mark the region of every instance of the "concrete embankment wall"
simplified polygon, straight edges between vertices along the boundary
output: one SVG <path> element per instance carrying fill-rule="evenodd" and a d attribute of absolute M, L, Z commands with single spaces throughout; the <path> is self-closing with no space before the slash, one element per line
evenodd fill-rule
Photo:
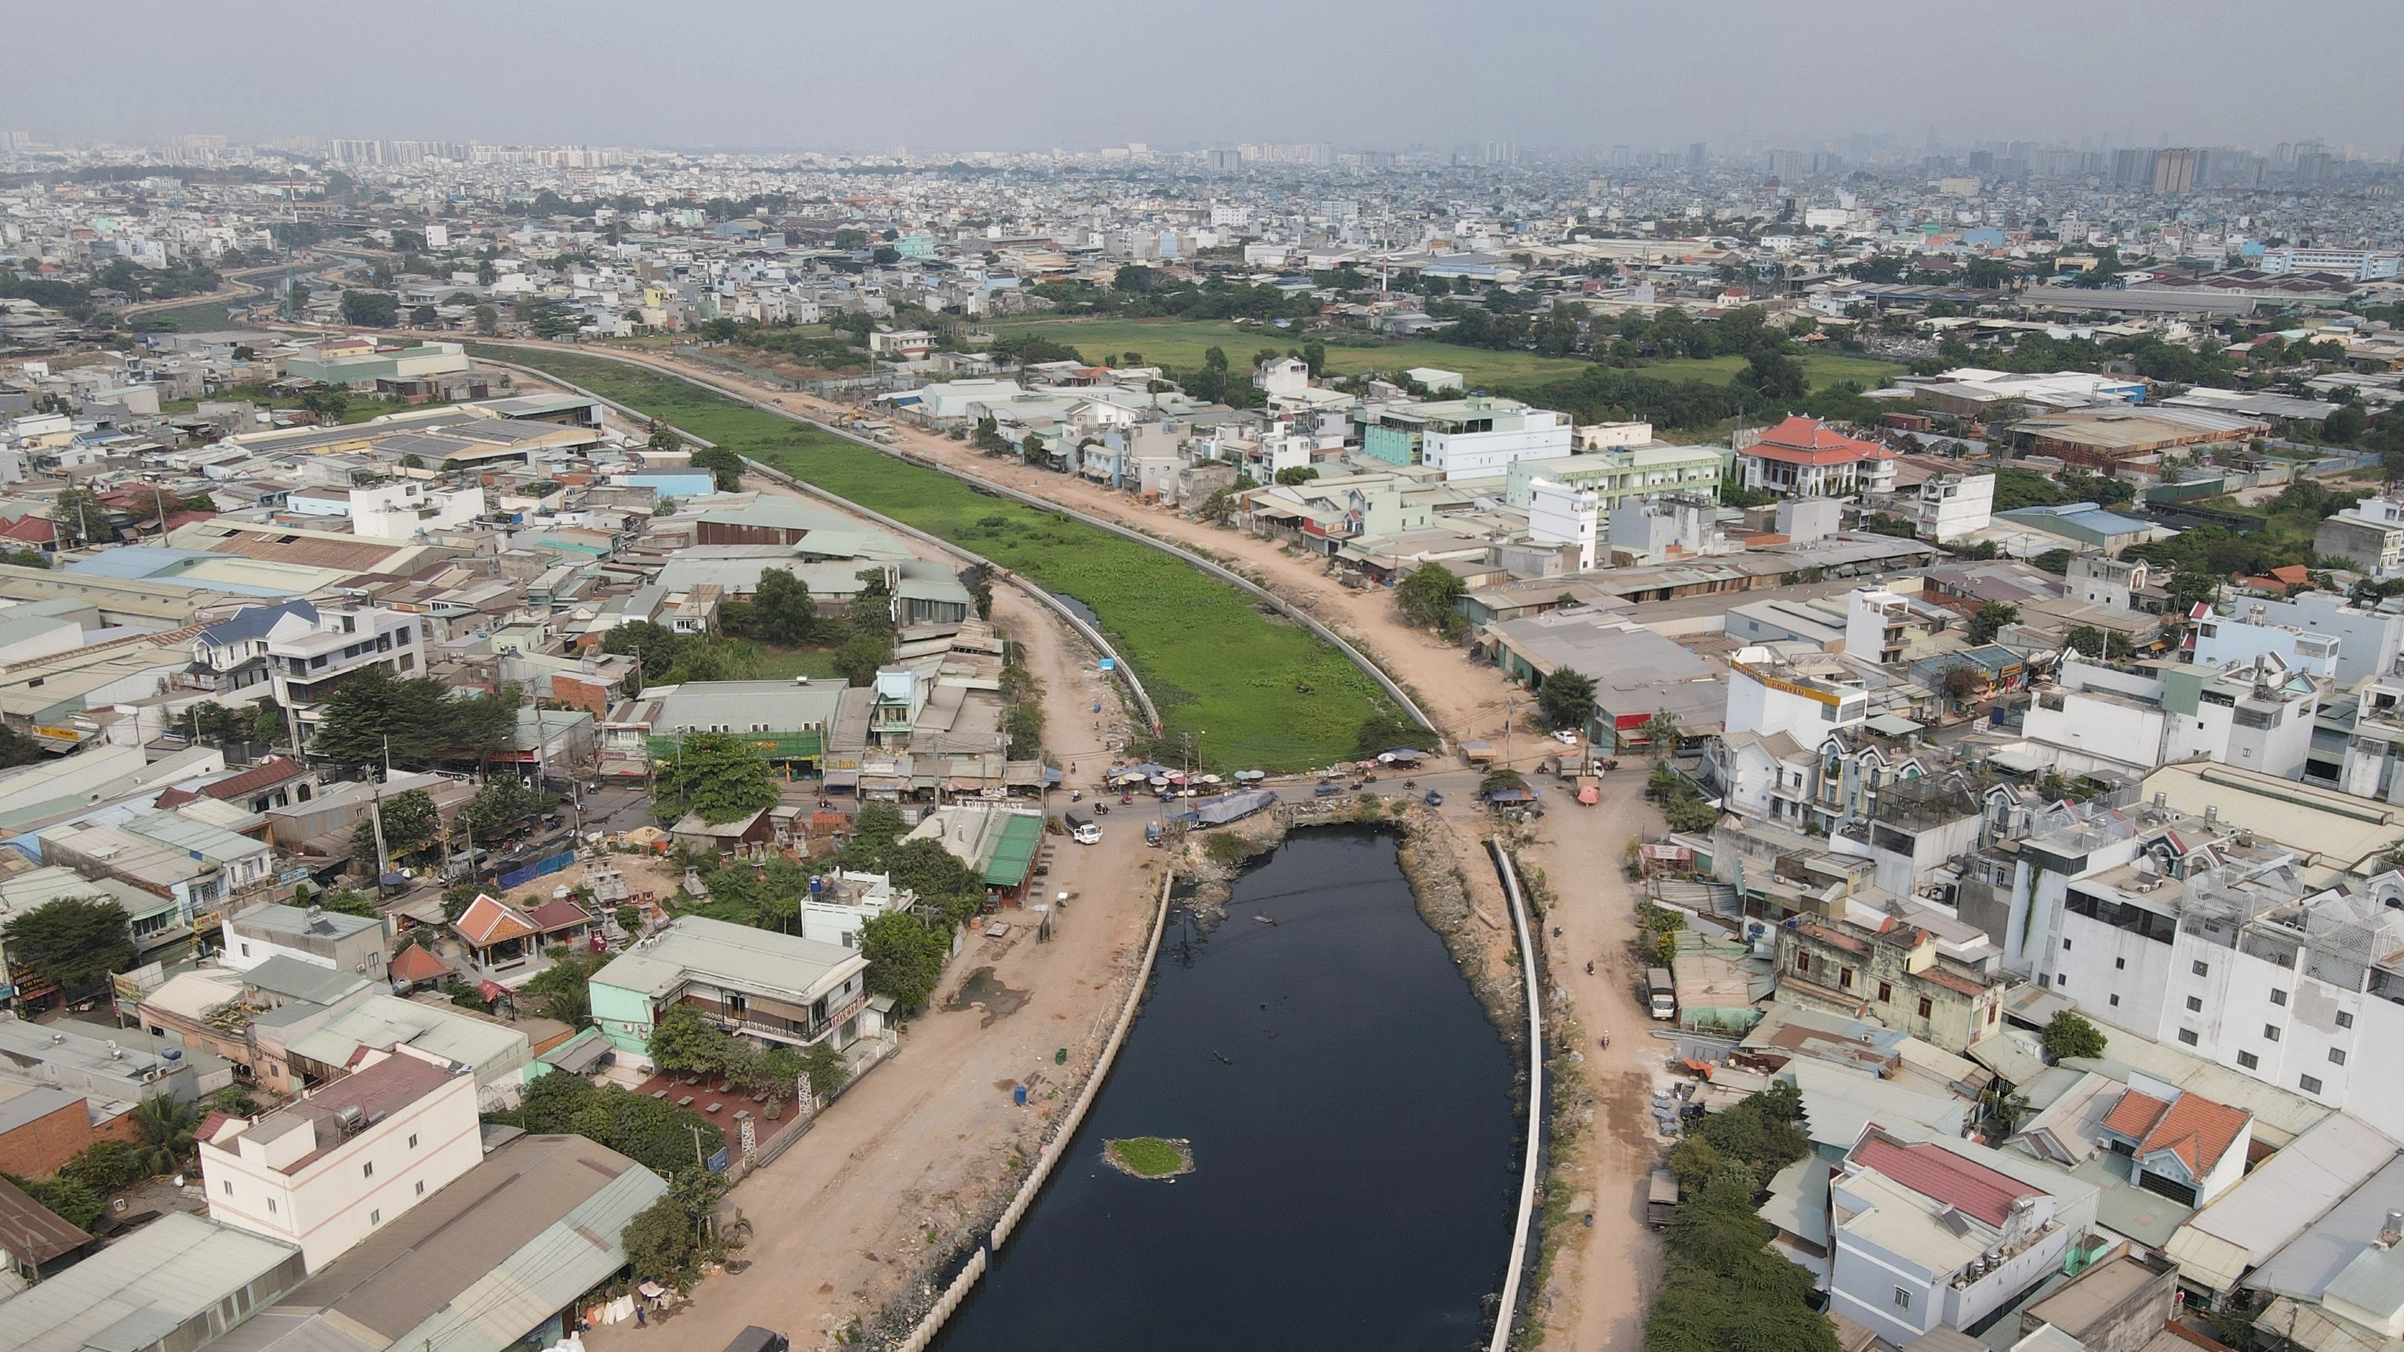
<path fill-rule="evenodd" d="M 1486 842 L 1509 900 L 1521 958 L 1526 996 L 1527 1038 L 1526 1140 L 1522 1183 L 1505 1278 L 1488 1347 L 1490 1352 L 1506 1352 L 1515 1330 L 1530 1253 L 1536 1241 L 1534 1218 L 1537 1191 L 1542 1171 L 1543 1079 L 1545 1062 L 1541 996 L 1532 923 L 1512 859 L 1496 840 Z"/>

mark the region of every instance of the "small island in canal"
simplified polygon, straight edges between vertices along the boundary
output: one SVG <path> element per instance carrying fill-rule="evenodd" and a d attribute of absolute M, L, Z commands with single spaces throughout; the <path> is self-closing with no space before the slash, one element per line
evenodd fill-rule
<path fill-rule="evenodd" d="M 1193 1172 L 1194 1164 L 1190 1140 L 1138 1137 L 1105 1141 L 1104 1158 L 1115 1168 L 1134 1177 L 1149 1179 L 1162 1179 Z"/>

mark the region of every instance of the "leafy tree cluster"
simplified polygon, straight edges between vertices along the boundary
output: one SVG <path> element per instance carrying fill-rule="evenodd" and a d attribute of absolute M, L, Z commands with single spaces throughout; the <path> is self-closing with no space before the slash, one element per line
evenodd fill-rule
<path fill-rule="evenodd" d="M 347 679 L 329 698 L 326 718 L 310 750 L 315 757 L 343 766 L 382 765 L 388 756 L 394 768 L 422 767 L 443 759 L 481 759 L 513 750 L 522 695 L 516 684 L 505 684 L 492 693 L 460 697 L 438 677 L 399 677 L 381 667 L 370 667 Z"/>
<path fill-rule="evenodd" d="M 740 346 L 789 358 L 803 365 L 837 373 L 862 369 L 867 366 L 867 354 L 843 338 L 808 334 L 783 326 L 735 323 L 729 320 L 716 320 L 703 327 L 704 336 L 732 342 Z"/>
<path fill-rule="evenodd" d="M 354 827 L 351 840 L 354 859 L 371 868 L 379 859 L 377 844 L 377 820 L 380 816 L 384 848 L 382 858 L 398 865 L 436 843 L 442 827 L 430 795 L 423 790 L 411 790 L 383 800 L 376 812 L 360 820 Z"/>
<path fill-rule="evenodd" d="M 824 630 L 807 585 L 788 569 L 770 568 L 761 572 L 755 593 L 748 598 L 721 606 L 721 626 L 726 632 L 784 646 L 802 646 L 821 640 Z"/>
<path fill-rule="evenodd" d="M 841 1055 L 822 1042 L 800 1049 L 781 1046 L 766 1050 L 707 1023 L 693 1006 L 678 1004 L 661 1014 L 647 1045 L 653 1061 L 665 1072 L 719 1077 L 736 1091 L 769 1101 L 790 1097 L 805 1077 L 814 1096 L 830 1095 L 840 1090 L 849 1072 Z"/>
<path fill-rule="evenodd" d="M 2055 1015 L 2040 1033 L 2041 1042 L 2047 1055 L 2056 1061 L 2074 1058 L 2100 1058 L 2107 1051 L 2107 1039 L 2101 1030 L 2074 1011 L 2064 1010 Z"/>
<path fill-rule="evenodd" d="M 700 1113 L 611 1084 L 598 1085 L 577 1075 L 554 1072 L 527 1083 L 519 1108 L 493 1117 L 532 1134 L 580 1134 L 630 1158 L 668 1179 L 701 1171 L 701 1161 L 725 1145 L 721 1127 Z"/>
<path fill-rule="evenodd" d="M 1648 1311 L 1644 1336 L 1648 1352 L 1837 1352 L 1834 1325 L 1812 1308 L 1813 1282 L 1810 1274 L 1767 1248 L 1772 1228 L 1755 1214 L 1761 1194 L 1775 1173 L 1809 1154 L 1801 1093 L 1783 1083 L 1703 1120 L 1671 1154 L 1671 1166 L 1681 1182 L 1682 1202 L 1668 1236 L 1668 1269 Z"/>
<path fill-rule="evenodd" d="M 1415 626 L 1433 629 L 1449 642 L 1457 641 L 1467 633 L 1468 623 L 1457 604 L 1466 593 L 1466 586 L 1458 575 L 1439 563 L 1430 561 L 1413 570 L 1396 589 L 1396 604 L 1406 619 Z"/>
<path fill-rule="evenodd" d="M 675 815 L 696 813 L 708 824 L 716 825 L 745 818 L 774 805 L 781 795 L 769 766 L 757 749 L 736 735 L 721 733 L 695 733 L 683 736 L 658 773 L 656 796 L 663 811 Z"/>
<path fill-rule="evenodd" d="M 741 476 L 747 467 L 739 454 L 724 447 L 709 447 L 693 452 L 690 462 L 694 468 L 709 471 L 713 476 L 715 489 L 723 493 L 741 492 Z"/>
<path fill-rule="evenodd" d="M 26 968 L 57 984 L 70 1003 L 94 997 L 106 990 L 110 976 L 133 967 L 137 951 L 131 936 L 129 915 L 120 903 L 80 898 L 60 898 L 18 913 L 0 927 L 11 964 Z"/>
<path fill-rule="evenodd" d="M 1086 359 L 1077 349 L 1045 338 L 1034 332 L 1002 335 L 988 349 L 999 359 L 1024 365 L 1034 365 L 1059 361 L 1072 361 L 1084 364 Z"/>
<path fill-rule="evenodd" d="M 1595 685 L 1591 678 L 1571 668 L 1559 667 L 1543 678 L 1538 690 L 1538 711 L 1549 727 L 1556 730 L 1573 731 L 1583 729 L 1594 714 Z"/>
<path fill-rule="evenodd" d="M 345 289 L 341 299 L 340 310 L 344 323 L 358 327 L 393 327 L 398 324 L 400 315 L 398 298 L 390 292 Z"/>

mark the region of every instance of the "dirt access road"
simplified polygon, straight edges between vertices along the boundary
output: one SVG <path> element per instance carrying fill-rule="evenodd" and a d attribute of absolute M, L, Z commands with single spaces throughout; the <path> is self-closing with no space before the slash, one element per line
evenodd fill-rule
<path fill-rule="evenodd" d="M 1587 1349 L 1640 1346 L 1643 1304 L 1660 1271 L 1660 1244 L 1644 1222 L 1643 1185 L 1662 1153 L 1650 1130 L 1649 1098 L 1664 1057 L 1635 998 L 1627 951 L 1634 934 L 1634 899 L 1618 863 L 1629 840 L 1662 824 L 1642 798 L 1643 767 L 1639 765 L 1606 779 L 1602 804 L 1584 809 L 1553 793 L 1557 806 L 1536 823 L 1524 859 L 1544 871 L 1557 897 L 1550 919 L 1564 934 L 1548 943 L 1549 982 L 1583 1029 L 1587 1091 L 1594 1101 L 1594 1122 L 1564 1165 L 1595 1218 L 1562 1240 L 1547 1289 L 1536 1292 L 1551 1347 Z M 1070 476 L 1033 469 L 897 423 L 900 447 L 927 459 L 1214 555 L 1334 627 L 1415 692 L 1423 707 L 1451 738 L 1488 740 L 1525 772 L 1560 748 L 1525 724 L 1530 697 L 1449 645 L 1400 621 L 1385 590 L 1347 591 L 1327 576 L 1321 562 L 1248 534 L 1207 525 Z M 804 1290 L 794 1308 L 830 1327 L 848 1282 L 866 1292 L 867 1252 L 893 1258 L 890 1248 L 771 1248 L 763 1241 L 751 1255 L 808 1275 L 828 1253 L 850 1264 L 824 1279 L 835 1291 Z M 811 1184 L 777 1184 L 774 1196 L 820 1206 L 837 1197 L 845 1207 L 902 1197 L 901 1213 L 930 1193 L 902 1167 L 905 1158 L 879 1153 L 895 1165 L 875 1179 L 843 1180 L 810 1169 Z M 857 412 L 827 401 L 753 386 L 718 369 L 643 354 L 644 363 L 835 426 Z M 682 1317 L 719 1328 L 721 1296 L 761 1279 L 750 1275 L 711 1282 L 702 1310 Z M 1467 793 L 1455 793 L 1443 809 L 1472 839 L 1488 826 Z M 983 1067 L 1014 1064 L 1005 1050 L 946 1040 L 944 1054 L 974 1058 Z M 959 1105 L 916 1096 L 886 1108 L 950 1122 Z M 914 1125 L 896 1130 L 911 1140 L 940 1144 L 945 1126 L 922 1131 Z M 816 1141 L 806 1141 L 762 1177 L 790 1171 Z M 1462 861 L 1482 895 L 1492 875 L 1479 860 Z M 963 1070 L 952 1082 L 974 1094 L 986 1070 Z M 1515 699 L 1522 724 L 1506 738 L 1507 703 Z M 782 1327 L 799 1336 L 809 1325 L 798 1314 Z M 930 1051 L 930 1042 L 913 1033 L 913 1054 Z M 1608 1052 L 1595 1044 L 1604 1029 L 1615 1032 Z M 726 1323 L 727 1337 L 745 1321 Z"/>

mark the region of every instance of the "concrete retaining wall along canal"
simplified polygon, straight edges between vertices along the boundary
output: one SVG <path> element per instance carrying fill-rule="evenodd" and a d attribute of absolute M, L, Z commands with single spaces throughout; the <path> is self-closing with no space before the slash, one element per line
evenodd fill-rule
<path fill-rule="evenodd" d="M 1541 998 L 1530 917 L 1512 861 L 1499 842 L 1489 838 L 1487 844 L 1509 900 L 1523 967 L 1527 1021 L 1527 1073 L 1526 1140 L 1521 1190 L 1505 1278 L 1488 1347 L 1490 1352 L 1504 1352 L 1510 1345 L 1517 1321 L 1530 1250 L 1535 1242 L 1534 1217 L 1537 1190 L 1542 1168 L 1543 1079 L 1545 1060 L 1543 1045 Z"/>
<path fill-rule="evenodd" d="M 1311 615 L 1238 573 L 1188 548 L 1004 485 L 977 478 L 947 464 L 917 456 L 800 415 L 769 402 L 755 400 L 679 371 L 613 353 L 581 350 L 576 353 L 670 377 L 723 397 L 738 399 L 753 409 L 809 426 L 896 459 L 955 477 L 983 491 L 1054 513 L 1172 555 L 1240 589 L 1327 642 L 1372 679 L 1410 717 L 1435 738 L 1441 751 L 1444 734 L 1398 683 L 1348 641 Z M 479 356 L 497 366 L 524 371 L 610 405 L 632 417 L 648 417 L 541 370 Z M 677 431 L 705 447 L 710 443 Z"/>
<path fill-rule="evenodd" d="M 935 1303 L 896 1347 L 896 1352 L 923 1352 L 988 1268 L 991 1254 L 1002 1246 L 1030 1208 L 1075 1135 L 1096 1098 L 1142 1004 L 1165 929 L 1175 874 L 1164 876 L 1148 943 L 1135 979 L 1110 1036 L 1076 1100 L 1060 1120 L 1034 1166 L 994 1226 L 985 1245 L 979 1247 Z"/>
<path fill-rule="evenodd" d="M 1157 734 L 1161 723 L 1156 707 L 1135 670 L 1095 627 L 1084 620 L 1046 588 L 987 558 L 930 533 L 897 520 L 748 457 L 742 457 L 749 470 L 799 492 L 875 522 L 900 534 L 942 551 L 966 564 L 981 565 L 1058 616 L 1112 665 L 1149 727 Z M 648 420 L 648 415 L 540 369 L 484 357 L 479 360 L 559 385 L 617 410 L 627 418 Z M 717 444 L 674 427 L 683 439 L 707 449 Z M 626 363 L 665 375 L 677 374 L 638 363 Z M 679 376 L 707 390 L 711 386 Z M 862 444 L 881 450 L 887 449 L 864 440 Z M 783 412 L 763 405 L 764 411 Z"/>

